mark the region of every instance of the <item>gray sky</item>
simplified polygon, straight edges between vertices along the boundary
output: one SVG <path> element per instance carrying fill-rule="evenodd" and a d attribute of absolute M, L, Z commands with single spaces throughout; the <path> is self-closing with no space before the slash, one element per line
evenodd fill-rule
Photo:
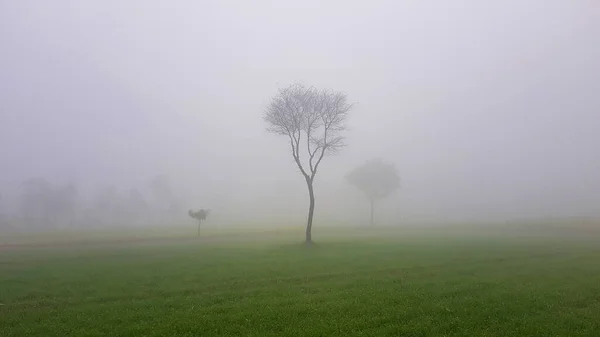
<path fill-rule="evenodd" d="M 351 100 L 359 103 L 351 116 L 348 147 L 339 156 L 326 158 L 317 182 L 317 209 L 322 221 L 362 213 L 368 206 L 359 193 L 344 184 L 342 174 L 374 156 L 396 163 L 402 176 L 402 189 L 382 205 L 387 220 L 498 219 L 526 216 L 600 215 L 600 2 L 593 0 L 415 1 L 264 1 L 159 1 L 155 0 L 61 1 L 0 0 L 0 118 L 1 187 L 35 176 L 93 184 L 113 182 L 128 189 L 158 173 L 167 173 L 193 204 L 210 204 L 224 212 L 296 216 L 302 223 L 307 200 L 304 182 L 296 171 L 285 140 L 266 133 L 260 113 L 278 87 L 297 81 L 347 92 Z"/>

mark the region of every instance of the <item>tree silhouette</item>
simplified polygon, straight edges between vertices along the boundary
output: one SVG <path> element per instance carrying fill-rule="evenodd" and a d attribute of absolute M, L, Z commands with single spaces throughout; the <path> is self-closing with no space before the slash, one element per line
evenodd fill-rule
<path fill-rule="evenodd" d="M 201 209 L 195 212 L 192 210 L 188 210 L 188 215 L 192 218 L 197 220 L 198 222 L 198 237 L 200 234 L 200 229 L 202 221 L 205 220 L 208 216 L 211 210 L 207 210 Z"/>
<path fill-rule="evenodd" d="M 20 185 L 20 194 L 19 207 L 22 218 L 28 225 L 36 227 L 42 226 L 47 228 L 52 226 L 65 225 L 72 222 L 76 208 L 78 195 L 77 188 L 74 184 L 56 185 L 43 178 L 33 178 L 23 181 Z"/>
<path fill-rule="evenodd" d="M 351 171 L 346 177 L 348 183 L 356 187 L 362 191 L 370 202 L 371 211 L 370 218 L 371 225 L 374 225 L 374 208 L 377 201 L 385 198 L 392 194 L 400 185 L 400 179 L 397 171 L 394 165 L 385 163 L 380 160 L 371 160 Z"/>
<path fill-rule="evenodd" d="M 288 138 L 292 156 L 307 185 L 309 197 L 309 205 L 305 239 L 306 244 L 312 244 L 312 227 L 315 203 L 314 186 L 314 180 L 321 162 L 325 155 L 339 151 L 345 146 L 341 132 L 346 129 L 346 120 L 353 105 L 348 103 L 346 94 L 329 90 L 320 90 L 313 87 L 306 87 L 298 82 L 285 88 L 280 88 L 277 95 L 272 98 L 264 113 L 263 118 L 268 125 L 268 131 Z"/>

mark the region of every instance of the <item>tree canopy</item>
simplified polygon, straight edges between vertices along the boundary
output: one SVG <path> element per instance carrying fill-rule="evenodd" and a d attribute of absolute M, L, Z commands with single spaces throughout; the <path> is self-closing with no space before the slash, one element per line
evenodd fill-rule
<path fill-rule="evenodd" d="M 393 164 L 386 163 L 378 159 L 374 159 L 367 162 L 351 171 L 346 177 L 348 183 L 354 186 L 362 191 L 371 203 L 371 224 L 373 221 L 374 203 L 391 195 L 394 191 L 400 187 L 400 178 L 396 168 Z"/>

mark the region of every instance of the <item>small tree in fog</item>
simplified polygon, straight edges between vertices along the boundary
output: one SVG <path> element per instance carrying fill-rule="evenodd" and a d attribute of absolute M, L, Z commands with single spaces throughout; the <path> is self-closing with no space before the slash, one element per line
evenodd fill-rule
<path fill-rule="evenodd" d="M 389 196 L 400 186 L 400 178 L 394 165 L 385 163 L 379 160 L 371 160 L 351 171 L 346 177 L 348 182 L 362 191 L 369 201 L 371 210 L 370 219 L 371 226 L 374 224 L 374 207 L 376 202 Z"/>
<path fill-rule="evenodd" d="M 268 131 L 286 137 L 289 142 L 292 156 L 307 185 L 309 197 L 308 217 L 305 235 L 306 244 L 312 244 L 312 238 L 311 234 L 315 203 L 315 198 L 313 184 L 320 164 L 325 155 L 335 153 L 344 147 L 344 139 L 340 133 L 346 129 L 346 121 L 353 104 L 348 103 L 346 94 L 326 89 L 322 90 L 296 83 L 285 88 L 280 88 L 276 96 L 272 98 L 264 113 L 263 117 L 268 125 Z"/>
<path fill-rule="evenodd" d="M 208 216 L 211 210 L 207 210 L 201 209 L 195 212 L 191 210 L 188 211 L 188 215 L 192 218 L 198 221 L 198 237 L 200 234 L 200 229 L 202 221 L 205 220 Z"/>

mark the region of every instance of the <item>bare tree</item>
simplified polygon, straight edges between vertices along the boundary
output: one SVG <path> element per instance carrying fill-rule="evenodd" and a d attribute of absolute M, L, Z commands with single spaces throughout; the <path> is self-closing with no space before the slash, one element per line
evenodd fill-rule
<path fill-rule="evenodd" d="M 322 90 L 311 87 L 306 87 L 300 83 L 296 83 L 284 88 L 280 88 L 277 95 L 272 98 L 264 113 L 263 118 L 269 124 L 267 131 L 280 135 L 286 136 L 289 140 L 291 153 L 296 164 L 307 184 L 309 196 L 309 206 L 306 230 L 306 244 L 313 243 L 311 234 L 315 203 L 313 183 L 320 164 L 325 155 L 337 152 L 345 146 L 344 137 L 340 135 L 346 128 L 346 121 L 353 104 L 348 103 L 346 94 L 326 89 Z"/>

